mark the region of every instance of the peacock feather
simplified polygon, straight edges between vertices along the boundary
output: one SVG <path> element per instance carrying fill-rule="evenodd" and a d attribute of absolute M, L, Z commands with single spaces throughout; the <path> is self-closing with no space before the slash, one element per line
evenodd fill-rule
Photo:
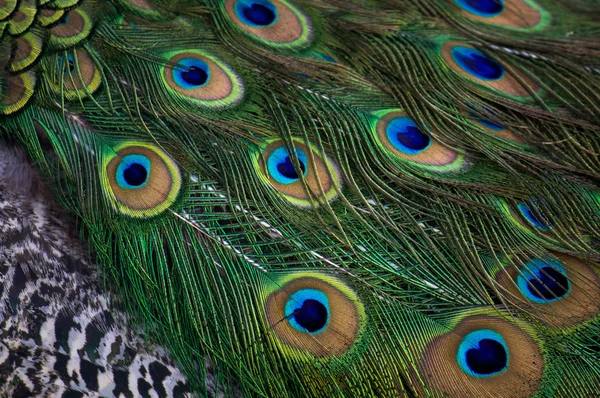
<path fill-rule="evenodd" d="M 189 389 L 199 396 L 336 397 L 595 397 L 600 386 L 600 49 L 600 8 L 594 0 L 563 2 L 548 0 L 328 0 L 0 0 L 0 130 L 6 139 L 21 146 L 41 174 L 94 260 L 100 267 L 106 293 L 117 297 L 103 310 L 121 314 L 138 334 L 129 346 L 163 347 L 187 379 L 170 377 L 171 388 L 153 385 L 158 396 L 179 396 Z M 73 381 L 68 388 L 92 396 L 128 396 L 117 370 Z M 86 361 L 95 366 L 110 366 L 95 357 L 92 335 Z M 27 382 L 18 390 L 39 395 Z M 44 334 L 30 344 L 44 348 Z"/>

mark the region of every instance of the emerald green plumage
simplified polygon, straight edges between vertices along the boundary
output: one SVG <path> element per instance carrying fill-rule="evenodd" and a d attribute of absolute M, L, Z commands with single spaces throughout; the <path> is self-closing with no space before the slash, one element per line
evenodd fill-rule
<path fill-rule="evenodd" d="M 34 4 L 23 0 L 14 2 L 15 10 L 0 10 L 0 74 L 0 117 L 3 134 L 23 146 L 81 230 L 81 239 L 101 266 L 107 283 L 155 341 L 167 347 L 199 396 L 206 394 L 207 362 L 227 396 L 492 396 L 503 397 L 592 396 L 599 388 L 598 339 L 600 300 L 600 98 L 599 6 L 592 1 L 562 2 L 524 0 L 454 1 L 184 0 L 42 1 Z M 25 28 L 22 16 L 33 10 L 33 21 Z"/>

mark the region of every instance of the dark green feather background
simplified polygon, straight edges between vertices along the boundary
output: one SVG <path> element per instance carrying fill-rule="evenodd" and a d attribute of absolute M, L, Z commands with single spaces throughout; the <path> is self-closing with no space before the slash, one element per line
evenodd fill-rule
<path fill-rule="evenodd" d="M 599 315 L 600 305 L 600 6 L 597 1 L 495 0 L 356 1 L 284 0 L 111 0 L 0 0 L 0 132 L 23 147 L 68 212 L 105 276 L 106 285 L 148 334 L 148 341 L 166 346 L 198 396 L 207 394 L 207 362 L 211 367 L 210 384 L 216 383 L 225 396 L 313 397 L 593 397 L 600 387 Z"/>

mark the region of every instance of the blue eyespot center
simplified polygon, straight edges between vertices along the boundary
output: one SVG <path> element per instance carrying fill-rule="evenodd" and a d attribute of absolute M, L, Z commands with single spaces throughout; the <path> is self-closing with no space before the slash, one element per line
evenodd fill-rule
<path fill-rule="evenodd" d="M 562 297 L 567 293 L 567 278 L 558 271 L 550 267 L 545 267 L 540 270 L 540 278 L 528 281 L 528 289 L 533 295 L 541 299 L 549 300 Z"/>
<path fill-rule="evenodd" d="M 548 220 L 533 207 L 522 202 L 518 204 L 518 208 L 524 218 L 536 228 L 540 230 L 548 230 L 554 226 Z"/>
<path fill-rule="evenodd" d="M 187 71 L 183 71 L 181 74 L 183 80 L 191 85 L 200 86 L 206 83 L 208 79 L 208 73 L 204 70 L 196 66 L 191 66 Z"/>
<path fill-rule="evenodd" d="M 68 54 L 65 56 L 63 56 L 58 59 L 58 68 L 59 70 L 63 70 L 63 74 L 65 75 L 74 73 L 75 69 L 76 69 L 75 60 L 73 54 Z M 62 69 L 65 62 L 67 63 L 66 67 L 64 70 Z"/>
<path fill-rule="evenodd" d="M 283 162 L 277 165 L 277 169 L 281 174 L 287 178 L 292 179 L 298 179 L 299 176 L 295 169 L 289 156 L 287 156 Z M 304 163 L 300 162 L 300 167 L 303 175 L 306 169 Z"/>
<path fill-rule="evenodd" d="M 460 7 L 466 11 L 473 14 L 484 17 L 492 17 L 498 15 L 504 11 L 504 0 L 455 0 L 455 3 Z"/>
<path fill-rule="evenodd" d="M 428 146 L 430 142 L 430 137 L 422 133 L 420 129 L 416 127 L 411 126 L 407 126 L 405 132 L 398 132 L 397 138 L 403 145 L 409 148 L 416 150 L 422 150 Z"/>
<path fill-rule="evenodd" d="M 320 330 L 325 326 L 328 316 L 326 307 L 323 304 L 316 300 L 308 299 L 303 302 L 301 306 L 295 310 L 293 316 L 296 322 L 310 333 L 316 332 Z"/>
<path fill-rule="evenodd" d="M 559 262 L 551 259 L 532 259 L 526 263 L 521 273 L 517 278 L 517 286 L 526 298 L 536 303 L 540 304 L 549 303 L 560 299 L 566 296 L 570 290 L 570 282 L 566 275 L 566 272 Z"/>
<path fill-rule="evenodd" d="M 272 152 L 267 162 L 267 166 L 269 173 L 278 183 L 285 184 L 290 184 L 298 180 L 300 176 L 291 159 L 285 147 L 280 147 Z M 295 149 L 299 164 L 301 173 L 305 176 L 307 173 L 307 158 L 305 152 L 299 149 Z"/>
<path fill-rule="evenodd" d="M 423 133 L 409 117 L 399 117 L 390 121 L 386 129 L 386 135 L 388 140 L 395 149 L 409 155 L 415 155 L 423 151 L 429 147 L 431 143 L 431 139 L 428 135 Z"/>
<path fill-rule="evenodd" d="M 472 48 L 457 46 L 452 49 L 452 56 L 455 62 L 464 70 L 470 74 L 482 80 L 499 80 L 504 74 L 504 68 L 496 61 L 478 50 Z"/>
<path fill-rule="evenodd" d="M 63 25 L 68 23 L 68 13 L 66 13 L 56 22 L 56 26 Z"/>
<path fill-rule="evenodd" d="M 479 341 L 478 348 L 469 349 L 466 354 L 466 362 L 475 373 L 486 375 L 497 373 L 505 367 L 507 357 L 506 352 L 502 344 L 492 339 L 483 339 Z"/>
<path fill-rule="evenodd" d="M 277 11 L 275 6 L 267 0 L 238 0 L 235 5 L 235 11 L 240 20 L 246 24 L 253 27 L 266 27 L 272 25 L 277 19 Z"/>
<path fill-rule="evenodd" d="M 147 179 L 147 171 L 142 165 L 137 163 L 133 163 L 127 167 L 124 171 L 124 178 L 126 182 L 130 185 L 135 186 L 139 186 L 143 184 Z"/>
<path fill-rule="evenodd" d="M 302 289 L 293 294 L 290 298 L 285 307 L 285 314 L 291 325 L 296 329 L 300 331 L 315 334 L 325 329 L 329 321 L 329 305 L 327 296 L 321 291 L 313 289 Z"/>
<path fill-rule="evenodd" d="M 317 52 L 317 57 L 322 59 L 331 63 L 337 63 L 337 61 L 335 59 L 328 55 L 320 52 L 318 54 Z"/>
<path fill-rule="evenodd" d="M 482 119 L 477 119 L 477 122 L 493 130 L 503 130 L 505 129 L 502 125 L 494 123 L 488 120 Z"/>
<path fill-rule="evenodd" d="M 126 155 L 117 167 L 116 176 L 117 182 L 120 187 L 132 189 L 135 188 L 140 188 L 146 184 L 150 173 L 150 160 L 146 157 L 142 155 Z"/>
<path fill-rule="evenodd" d="M 472 376 L 480 378 L 494 376 L 503 372 L 508 368 L 509 356 L 507 347 L 503 337 L 498 333 L 492 330 L 486 329 L 482 329 L 470 333 L 465 336 L 459 347 L 457 354 L 457 359 L 463 371 Z"/>
<path fill-rule="evenodd" d="M 210 69 L 208 64 L 203 60 L 195 58 L 185 58 L 178 61 L 177 65 L 173 68 L 172 75 L 176 84 L 182 88 L 187 89 L 195 89 L 204 86 L 210 79 Z"/>

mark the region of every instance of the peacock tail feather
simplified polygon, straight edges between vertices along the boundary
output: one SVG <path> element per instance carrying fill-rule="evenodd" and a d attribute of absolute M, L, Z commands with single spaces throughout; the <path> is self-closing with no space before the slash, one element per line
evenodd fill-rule
<path fill-rule="evenodd" d="M 507 0 L 342 1 L 302 0 L 110 0 L 0 0 L 0 132 L 23 147 L 71 218 L 92 258 L 100 264 L 108 291 L 150 343 L 165 347 L 197 395 L 314 397 L 590 397 L 600 388 L 600 184 L 600 44 L 600 9 L 595 1 Z M 79 384 L 80 391 L 95 391 L 96 382 Z M 100 394 L 119 396 L 118 389 Z"/>

